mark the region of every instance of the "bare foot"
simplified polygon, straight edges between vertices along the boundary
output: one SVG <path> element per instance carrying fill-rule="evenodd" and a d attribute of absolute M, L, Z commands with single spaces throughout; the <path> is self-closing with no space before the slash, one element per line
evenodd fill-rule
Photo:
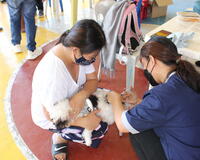
<path fill-rule="evenodd" d="M 69 142 L 68 141 L 64 139 L 59 135 L 61 134 L 54 133 L 52 136 L 53 144 L 65 143 Z M 61 153 L 57 154 L 54 156 L 55 160 L 66 160 L 66 155 L 67 157 L 66 153 Z"/>

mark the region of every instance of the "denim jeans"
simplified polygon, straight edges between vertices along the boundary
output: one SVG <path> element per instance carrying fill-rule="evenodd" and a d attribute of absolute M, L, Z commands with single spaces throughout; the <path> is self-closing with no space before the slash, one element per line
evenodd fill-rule
<path fill-rule="evenodd" d="M 25 0 L 15 7 L 11 5 L 9 5 L 8 5 L 10 17 L 11 31 L 11 40 L 13 45 L 20 44 L 21 40 L 21 18 L 24 18 L 25 25 L 25 29 L 27 42 L 27 46 L 28 50 L 33 51 L 35 50 L 36 46 L 35 38 L 36 34 L 35 16 L 36 10 L 36 4 L 35 0 Z M 12 0 L 7 0 L 9 4 L 9 1 L 14 1 Z"/>
<path fill-rule="evenodd" d="M 200 0 L 196 0 L 193 7 L 193 10 L 199 14 L 200 14 Z"/>

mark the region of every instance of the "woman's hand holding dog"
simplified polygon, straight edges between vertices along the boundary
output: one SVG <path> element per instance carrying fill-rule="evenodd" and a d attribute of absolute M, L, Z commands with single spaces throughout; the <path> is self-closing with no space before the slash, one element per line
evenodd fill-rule
<path fill-rule="evenodd" d="M 121 94 L 118 93 L 114 91 L 110 92 L 109 91 L 107 98 L 109 103 L 111 103 L 114 107 L 115 105 L 115 104 L 123 102 L 124 103 L 128 104 L 129 107 L 130 105 L 129 109 L 133 107 L 137 104 L 141 102 L 140 101 L 137 97 L 136 93 L 134 92 L 128 92 L 126 91 Z"/>
<path fill-rule="evenodd" d="M 99 110 L 95 110 L 93 111 L 86 116 L 84 117 L 80 117 L 78 118 L 72 123 L 69 125 L 79 126 L 85 128 L 89 130 L 93 130 L 97 128 L 101 120 L 102 119 L 95 114 L 99 112 Z"/>
<path fill-rule="evenodd" d="M 107 98 L 108 102 L 112 104 L 116 102 L 121 102 L 122 100 L 122 98 L 120 94 L 114 91 L 112 91 L 108 93 Z"/>
<path fill-rule="evenodd" d="M 140 99 L 138 98 L 136 93 L 132 91 L 126 91 L 121 94 L 122 96 L 122 102 L 126 103 L 132 106 L 136 105 L 136 104 L 140 103 Z"/>
<path fill-rule="evenodd" d="M 86 97 L 79 92 L 73 96 L 69 101 L 69 103 L 71 107 L 72 111 L 71 109 L 70 116 L 70 118 L 71 120 L 76 118 L 80 112 L 83 108 L 85 104 L 86 98 Z"/>

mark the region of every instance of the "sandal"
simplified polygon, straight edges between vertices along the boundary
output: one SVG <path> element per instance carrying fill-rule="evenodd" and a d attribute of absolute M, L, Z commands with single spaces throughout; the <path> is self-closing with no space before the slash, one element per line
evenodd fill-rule
<path fill-rule="evenodd" d="M 67 160 L 67 152 L 68 144 L 66 143 L 60 143 L 58 144 L 52 144 L 52 154 L 53 160 L 57 160 L 55 157 L 55 155 L 62 153 L 66 154 L 66 159 L 64 160 Z"/>

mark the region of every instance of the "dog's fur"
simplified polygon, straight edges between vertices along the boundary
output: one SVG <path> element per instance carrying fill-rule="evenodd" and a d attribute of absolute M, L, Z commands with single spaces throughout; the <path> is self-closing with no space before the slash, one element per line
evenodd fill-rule
<path fill-rule="evenodd" d="M 99 109 L 101 111 L 96 114 L 100 117 L 101 117 L 102 121 L 107 122 L 109 126 L 110 125 L 114 123 L 114 115 L 113 113 L 111 104 L 109 104 L 107 100 L 107 96 L 108 90 L 102 89 L 97 89 L 97 91 L 90 96 L 86 101 L 86 103 L 83 109 L 78 116 L 78 117 L 82 117 L 87 115 L 87 114 L 95 109 Z M 53 108 L 50 113 L 49 111 L 50 117 L 55 125 L 56 125 L 57 129 L 64 128 L 68 126 L 68 122 L 70 122 L 69 115 L 70 110 L 71 112 L 71 107 L 70 107 L 68 99 L 65 99 L 61 101 L 54 105 L 54 108 Z M 85 144 L 88 146 L 90 146 L 92 142 L 91 138 L 92 134 L 92 131 L 85 129 L 82 134 L 85 140 Z"/>

